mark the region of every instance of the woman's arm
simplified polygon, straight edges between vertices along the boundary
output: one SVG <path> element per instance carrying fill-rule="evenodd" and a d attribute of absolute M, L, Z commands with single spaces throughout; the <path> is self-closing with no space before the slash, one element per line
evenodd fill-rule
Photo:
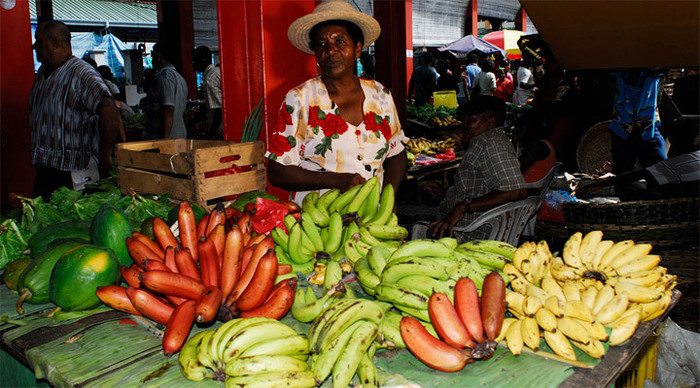
<path fill-rule="evenodd" d="M 284 165 L 272 160 L 268 159 L 268 171 L 270 183 L 288 191 L 306 191 L 322 189 L 337 188 L 344 191 L 356 185 L 364 182 L 365 180 L 361 175 L 354 173 L 338 173 L 323 171 L 309 171 L 298 166 Z"/>
<path fill-rule="evenodd" d="M 404 150 L 398 154 L 388 158 L 384 162 L 384 179 L 383 185 L 390 184 L 394 187 L 395 192 L 397 191 L 401 182 L 405 177 L 408 163 L 407 158 L 406 151 Z"/>

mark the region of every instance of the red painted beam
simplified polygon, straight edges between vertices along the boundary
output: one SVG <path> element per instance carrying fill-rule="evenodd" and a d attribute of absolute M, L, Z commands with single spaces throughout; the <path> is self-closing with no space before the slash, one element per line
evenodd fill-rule
<path fill-rule="evenodd" d="M 478 0 L 469 0 L 466 10 L 465 21 L 465 30 L 469 36 L 470 35 L 478 36 Z"/>
<path fill-rule="evenodd" d="M 515 21 L 515 29 L 521 31 L 526 32 L 527 28 L 527 14 L 524 8 L 521 6 L 518 11 L 515 18 L 514 23 Z"/>
<path fill-rule="evenodd" d="M 26 196 L 31 195 L 33 188 L 34 172 L 30 157 L 30 139 L 28 98 L 34 79 L 34 68 L 31 44 L 31 33 L 29 19 L 29 0 L 17 0 L 13 9 L 0 9 L 0 147 L 0 186 L 2 207 L 8 204 L 8 193 L 18 193 Z"/>
<path fill-rule="evenodd" d="M 192 0 L 186 0 L 171 1 L 167 0 L 161 0 L 157 2 L 157 15 L 159 40 L 162 42 L 167 42 L 171 43 L 175 41 L 176 58 L 173 64 L 186 81 L 188 89 L 188 98 L 196 98 L 196 75 L 192 63 L 192 58 L 191 53 L 194 46 L 194 33 Z"/>

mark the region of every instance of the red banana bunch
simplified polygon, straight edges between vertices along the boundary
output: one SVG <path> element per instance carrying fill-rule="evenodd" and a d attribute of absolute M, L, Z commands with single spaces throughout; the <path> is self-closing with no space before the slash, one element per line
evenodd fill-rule
<path fill-rule="evenodd" d="M 407 348 L 422 362 L 431 368 L 446 372 L 457 372 L 475 360 L 488 359 L 493 356 L 497 344 L 494 340 L 500 333 L 505 313 L 505 284 L 501 276 L 496 272 L 491 272 L 484 281 L 480 299 L 473 281 L 468 278 L 462 278 L 457 281 L 454 291 L 454 305 L 445 293 L 433 293 L 428 302 L 428 311 L 433 326 L 439 337 L 435 338 L 414 317 L 405 317 L 401 320 L 400 331 Z"/>

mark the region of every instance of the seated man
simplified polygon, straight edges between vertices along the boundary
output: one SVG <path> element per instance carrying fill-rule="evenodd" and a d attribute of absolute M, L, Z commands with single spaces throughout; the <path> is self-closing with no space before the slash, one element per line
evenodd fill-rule
<path fill-rule="evenodd" d="M 428 228 L 428 236 L 438 237 L 450 235 L 454 226 L 466 226 L 485 211 L 505 203 L 523 199 L 526 195 L 523 177 L 512 145 L 502 128 L 505 116 L 505 103 L 496 97 L 490 96 L 480 96 L 470 103 L 467 109 L 467 121 L 462 135 L 464 143 L 469 143 L 454 179 L 454 184 L 447 191 L 438 209 L 439 220 L 432 222 Z M 488 231 L 477 230 L 470 238 L 486 238 Z"/>

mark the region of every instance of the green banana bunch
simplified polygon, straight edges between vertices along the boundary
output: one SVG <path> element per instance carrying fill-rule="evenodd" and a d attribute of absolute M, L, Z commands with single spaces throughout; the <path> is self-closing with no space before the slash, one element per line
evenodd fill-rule
<path fill-rule="evenodd" d="M 384 316 L 384 306 L 370 300 L 346 298 L 332 301 L 314 321 L 310 330 L 310 350 L 312 354 L 310 361 L 310 366 L 317 385 L 321 385 L 332 374 L 334 387 L 346 387 L 357 373 L 359 378 L 371 381 L 376 381 L 376 371 L 371 361 L 373 354 L 371 347 L 379 333 L 379 326 Z M 370 358 L 363 361 L 366 356 Z"/>
<path fill-rule="evenodd" d="M 200 363 L 198 357 L 199 347 L 202 341 L 202 338 L 208 335 L 211 335 L 212 330 L 205 330 L 193 335 L 183 346 L 178 355 L 178 360 L 181 372 L 188 380 L 195 381 L 201 381 L 208 378 L 214 378 L 215 372 Z"/>
<path fill-rule="evenodd" d="M 346 292 L 346 289 L 342 283 L 337 283 L 328 290 L 321 298 L 317 298 L 312 287 L 303 288 L 299 287 L 296 292 L 294 301 L 291 310 L 292 316 L 297 320 L 301 322 L 310 322 L 314 320 L 334 297 L 338 297 Z"/>

